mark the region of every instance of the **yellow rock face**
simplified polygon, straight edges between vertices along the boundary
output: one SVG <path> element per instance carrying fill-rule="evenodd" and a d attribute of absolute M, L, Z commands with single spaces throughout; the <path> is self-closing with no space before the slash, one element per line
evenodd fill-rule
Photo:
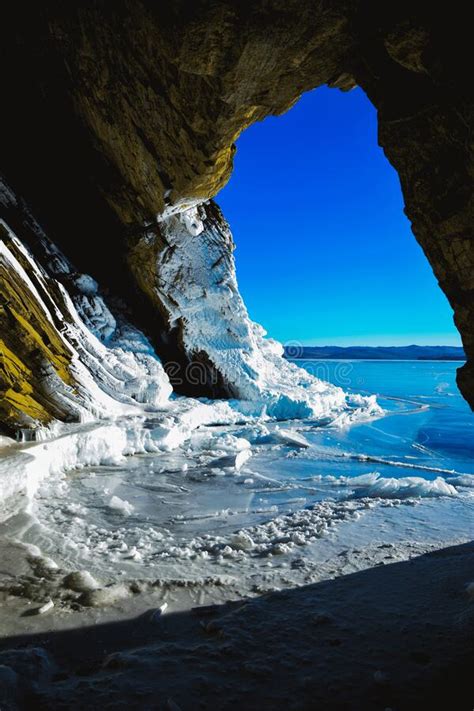
<path fill-rule="evenodd" d="M 8 427 L 38 423 L 45 424 L 55 417 L 65 417 L 65 413 L 55 400 L 51 387 L 51 373 L 55 374 L 66 386 L 73 386 L 74 382 L 68 367 L 71 361 L 71 350 L 58 331 L 59 323 L 55 323 L 50 313 L 45 307 L 42 295 L 47 303 L 54 291 L 52 284 L 50 294 L 45 293 L 46 284 L 40 282 L 25 255 L 5 227 L 0 225 L 0 421 Z"/>

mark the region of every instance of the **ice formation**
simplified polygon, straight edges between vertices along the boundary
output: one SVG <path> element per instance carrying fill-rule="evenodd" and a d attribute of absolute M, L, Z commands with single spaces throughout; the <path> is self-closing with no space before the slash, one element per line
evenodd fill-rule
<path fill-rule="evenodd" d="M 474 474 L 459 474 L 461 475 L 453 476 L 449 477 L 448 481 L 451 485 L 459 487 L 470 488 L 474 488 Z"/>
<path fill-rule="evenodd" d="M 0 262 L 15 278 L 19 287 L 29 294 L 34 305 L 51 324 L 71 360 L 69 368 L 75 387 L 69 386 L 60 379 L 48 363 L 44 362 L 43 387 L 49 398 L 60 406 L 70 419 L 84 421 L 143 412 L 145 407 L 157 408 L 167 402 L 173 388 L 159 360 L 144 335 L 125 321 L 119 326 L 99 293 L 97 283 L 87 275 L 76 273 L 68 261 L 48 239 L 36 222 L 27 214 L 30 229 L 34 230 L 37 238 L 36 248 L 44 254 L 43 262 L 48 265 L 48 273 L 24 245 L 5 221 L 0 220 L 5 238 L 0 241 Z M 1 204 L 7 207 L 16 199 L 4 185 L 0 195 Z M 61 277 L 66 279 L 69 291 L 63 285 Z"/>
<path fill-rule="evenodd" d="M 109 505 L 110 508 L 116 511 L 124 516 L 128 516 L 133 513 L 134 507 L 129 501 L 121 499 L 120 497 L 114 495 L 110 500 Z"/>
<path fill-rule="evenodd" d="M 343 425 L 352 421 L 377 416 L 381 411 L 374 398 L 346 394 L 339 388 L 324 382 L 284 359 L 281 345 L 265 335 L 264 329 L 251 321 L 238 290 L 232 253 L 233 241 L 227 224 L 215 204 L 183 206 L 158 219 L 168 245 L 158 256 L 156 289 L 169 316 L 170 328 L 180 322 L 184 346 L 191 359 L 196 354 L 204 354 L 223 378 L 234 398 L 232 406 L 246 415 L 274 417 L 280 419 L 309 418 L 323 424 Z M 28 266 L 27 272 L 17 262 L 8 245 L 2 242 L 2 256 L 17 273 L 48 317 L 59 324 L 60 337 L 67 343 L 72 355 L 72 371 L 79 388 L 73 393 L 56 381 L 51 383 L 51 397 L 60 401 L 73 418 L 82 420 L 115 416 L 136 412 L 138 403 L 149 409 L 161 406 L 167 402 L 172 390 L 170 382 L 146 337 L 120 314 L 112 313 L 103 296 L 97 283 L 90 275 L 79 273 L 48 237 L 23 205 L 24 218 L 35 235 L 35 249 L 41 261 L 33 257 L 5 222 L 10 242 Z M 3 182 L 0 197 L 3 207 L 16 206 L 16 197 Z M 54 295 L 50 287 L 54 279 Z"/>
<path fill-rule="evenodd" d="M 24 502 L 24 495 L 31 501 L 43 479 L 48 476 L 87 466 L 121 464 L 127 454 L 168 452 L 178 447 L 191 437 L 193 432 L 204 425 L 218 425 L 242 421 L 242 415 L 223 400 L 210 405 L 186 397 L 186 399 L 170 402 L 168 408 L 161 415 L 155 414 L 155 422 L 148 422 L 146 428 L 144 416 L 130 416 L 119 418 L 111 423 L 57 426 L 53 430 L 45 431 L 45 436 L 55 434 L 55 439 L 35 442 L 28 445 L 19 445 L 9 439 L 0 451 L 0 480 L 2 484 L 0 491 L 0 521 L 18 510 Z M 238 465 L 238 453 L 250 446 L 245 441 L 227 436 L 220 445 L 224 453 L 235 452 L 235 461 Z"/>
<path fill-rule="evenodd" d="M 160 222 L 168 245 L 160 255 L 157 267 L 157 289 L 170 316 L 171 325 L 182 323 L 184 345 L 190 357 L 205 352 L 230 389 L 241 402 L 238 407 L 249 415 L 263 411 L 279 419 L 308 418 L 325 423 L 332 421 L 342 424 L 354 420 L 381 414 L 375 398 L 346 394 L 342 389 L 320 380 L 293 364 L 283 359 L 283 348 L 277 341 L 266 337 L 265 329 L 251 321 L 238 289 L 233 256 L 234 245 L 230 230 L 216 204 L 190 208 L 187 213 L 170 215 Z"/>
<path fill-rule="evenodd" d="M 358 497 L 363 497 L 397 499 L 401 499 L 413 497 L 425 497 L 456 496 L 458 492 L 453 485 L 441 477 L 431 480 L 418 477 L 403 477 L 399 478 L 383 477 L 377 472 L 353 477 L 342 477 L 336 480 L 337 484 L 352 487 Z"/>
<path fill-rule="evenodd" d="M 224 379 L 233 398 L 217 401 L 173 397 L 170 381 L 146 336 L 117 311 L 110 308 L 96 281 L 89 275 L 77 272 L 66 256 L 52 243 L 25 207 L 21 206 L 23 223 L 36 240 L 34 256 L 4 220 L 0 247 L 0 259 L 54 330 L 69 357 L 68 368 L 73 384 L 66 383 L 46 362 L 41 374 L 43 391 L 77 425 L 52 422 L 47 429 L 35 429 L 37 442 L 27 447 L 3 446 L 0 461 L 2 516 L 16 509 L 22 494 L 31 499 L 43 477 L 80 466 L 119 463 L 125 455 L 141 452 L 169 452 L 183 445 L 200 427 L 210 425 L 308 418 L 316 425 L 331 424 L 340 426 L 382 414 L 375 398 L 347 394 L 341 389 L 318 379 L 283 358 L 283 348 L 250 319 L 237 287 L 231 234 L 216 205 L 193 205 L 160 217 L 160 226 L 168 245 L 158 256 L 156 288 L 170 317 L 170 327 L 180 322 L 184 346 L 192 360 L 193 354 L 204 353 Z M 220 438 L 218 447 L 224 463 L 238 473 L 245 467 L 252 453 L 248 440 L 227 435 Z M 289 426 L 273 432 L 274 441 L 306 449 L 309 442 Z M 13 192 L 0 181 L 1 206 L 18 208 Z M 132 512 L 126 503 L 113 498 L 110 505 L 125 514 Z"/>

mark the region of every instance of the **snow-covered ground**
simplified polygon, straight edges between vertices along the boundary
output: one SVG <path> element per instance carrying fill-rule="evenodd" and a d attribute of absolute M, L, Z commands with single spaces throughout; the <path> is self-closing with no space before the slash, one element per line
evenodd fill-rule
<path fill-rule="evenodd" d="M 386 417 L 341 428 L 338 424 L 323 427 L 310 420 L 277 421 L 267 416 L 244 416 L 230 401 L 205 402 L 178 397 L 154 415 L 120 418 L 105 425 L 78 425 L 48 441 L 3 447 L 0 468 L 9 515 L 0 529 L 4 558 L 13 548 L 26 564 L 22 575 L 3 580 L 6 593 L 15 589 L 33 611 L 53 599 L 59 615 L 76 607 L 102 606 L 139 598 L 166 590 L 171 609 L 182 609 L 192 604 L 246 596 L 313 582 L 471 539 L 473 530 L 474 470 L 470 454 L 450 458 L 412 439 L 431 418 L 425 401 L 383 399 Z M 63 579 L 74 572 L 93 576 L 92 588 L 72 591 Z M 435 397 L 455 403 L 446 392 Z"/>
<path fill-rule="evenodd" d="M 282 522 L 283 528 L 295 528 L 293 540 L 286 541 L 284 532 L 266 537 L 260 529 L 268 515 L 278 514 L 278 503 L 258 504 L 254 491 L 276 486 L 273 466 L 264 460 L 272 450 L 280 456 L 310 446 L 296 424 L 305 418 L 309 428 L 328 426 L 338 428 L 380 417 L 384 414 L 374 395 L 351 394 L 282 358 L 283 349 L 250 320 L 237 287 L 230 232 L 217 207 L 199 206 L 159 219 L 168 248 L 158 255 L 156 288 L 169 314 L 171 328 L 175 320 L 183 323 L 183 343 L 188 354 L 205 353 L 237 397 L 229 400 L 211 401 L 174 397 L 169 379 L 146 336 L 129 323 L 119 308 L 112 309 L 93 277 L 79 272 L 48 238 L 21 201 L 3 182 L 0 186 L 0 202 L 5 209 L 20 214 L 24 240 L 34 240 L 34 255 L 3 220 L 0 262 L 46 320 L 71 359 L 67 366 L 72 383 L 66 383 L 46 361 L 40 375 L 41 394 L 76 424 L 55 421 L 43 428 L 26 418 L 23 444 L 2 440 L 0 452 L 0 521 L 4 521 L 4 544 L 24 545 L 26 560 L 46 554 L 60 567 L 85 566 L 95 570 L 100 568 L 104 584 L 123 574 L 120 566 L 130 567 L 130 580 L 143 576 L 153 579 L 156 560 L 189 561 L 202 578 L 203 570 L 232 561 L 285 551 L 316 538 L 312 527 L 323 530 L 340 517 L 347 518 L 362 506 L 358 503 L 322 503 L 316 511 L 302 515 L 301 524 Z M 162 491 L 166 475 L 179 472 L 183 480 L 169 485 L 186 493 L 187 479 L 194 483 L 188 500 L 207 501 L 193 519 L 204 521 L 240 515 L 227 500 L 236 485 L 239 499 L 256 502 L 252 509 L 240 501 L 243 532 L 226 529 L 215 535 L 203 523 L 191 536 L 179 535 L 179 527 L 186 527 L 188 503 L 182 499 L 165 507 L 167 518 L 162 519 Z M 76 470 L 83 470 L 91 499 L 82 504 Z M 115 484 L 100 484 L 107 467 L 112 467 Z M 141 489 L 140 501 L 128 501 L 128 487 Z M 197 481 L 212 483 L 205 497 Z M 252 461 L 263 460 L 263 472 L 253 470 Z M 94 524 L 95 513 L 113 517 Z M 223 500 L 222 515 L 215 506 L 220 496 Z M 290 419 L 294 423 L 280 428 L 277 422 Z M 150 508 L 158 519 L 149 527 Z M 224 482 L 221 493 L 214 483 Z M 277 484 L 276 489 L 286 490 L 286 484 Z M 168 533 L 167 519 L 174 521 Z M 153 232 L 142 239 L 155 239 Z M 86 467 L 99 467 L 97 474 Z"/>

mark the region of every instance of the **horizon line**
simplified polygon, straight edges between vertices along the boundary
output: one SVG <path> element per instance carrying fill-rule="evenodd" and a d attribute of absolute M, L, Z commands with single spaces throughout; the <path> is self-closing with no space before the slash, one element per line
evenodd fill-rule
<path fill-rule="evenodd" d="M 381 344 L 374 345 L 366 344 L 340 345 L 332 343 L 318 344 L 298 343 L 294 341 L 289 341 L 287 342 L 282 342 L 284 347 L 294 347 L 298 346 L 302 348 L 380 348 L 408 348 L 412 347 L 423 348 L 451 348 L 464 349 L 464 345 L 440 344 L 424 344 L 414 343 L 393 345 Z"/>

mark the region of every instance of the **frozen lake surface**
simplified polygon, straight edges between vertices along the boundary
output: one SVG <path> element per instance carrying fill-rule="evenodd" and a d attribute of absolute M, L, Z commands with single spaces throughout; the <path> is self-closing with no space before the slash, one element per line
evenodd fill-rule
<path fill-rule="evenodd" d="M 118 464 L 83 468 L 46 478 L 28 508 L 3 525 L 3 536 L 36 547 L 64 570 L 88 570 L 102 583 L 125 581 L 229 586 L 233 593 L 248 594 L 307 582 L 402 558 L 425 550 L 471 539 L 473 531 L 474 481 L 474 418 L 455 385 L 456 362 L 298 361 L 305 369 L 350 391 L 375 394 L 386 413 L 382 418 L 342 428 L 316 426 L 309 421 L 264 422 L 200 427 L 192 432 L 190 438 L 172 451 L 130 456 Z M 154 428 L 152 419 L 144 426 Z"/>

